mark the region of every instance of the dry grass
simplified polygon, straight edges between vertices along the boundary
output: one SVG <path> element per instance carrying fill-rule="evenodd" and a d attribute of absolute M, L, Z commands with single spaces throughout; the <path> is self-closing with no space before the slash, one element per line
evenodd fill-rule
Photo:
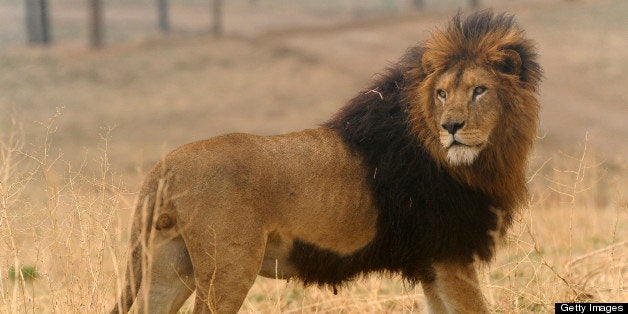
<path fill-rule="evenodd" d="M 20 123 L 13 121 L 11 131 L 0 136 L 0 239 L 0 251 L 7 253 L 0 255 L 0 311 L 10 313 L 29 312 L 103 312 L 113 304 L 113 297 L 122 277 L 121 266 L 126 257 L 126 233 L 133 194 L 127 193 L 123 183 L 110 169 L 108 129 L 103 131 L 98 157 L 75 166 L 65 161 L 62 154 L 50 140 L 57 127 L 56 116 L 38 126 L 44 134 L 40 152 L 25 152 Z M 530 178 L 534 196 L 530 204 L 517 218 L 515 225 L 505 240 L 494 263 L 483 271 L 482 287 L 495 312 L 551 311 L 556 301 L 619 301 L 628 299 L 624 278 L 628 269 L 628 207 L 616 197 L 604 208 L 587 206 L 596 203 L 595 190 L 599 177 L 591 175 L 600 165 L 594 163 L 584 150 L 581 156 L 572 158 L 572 162 L 561 161 L 561 169 L 550 169 L 551 162 L 543 162 Z M 299 283 L 259 278 L 250 292 L 242 310 L 253 312 L 420 312 L 424 308 L 423 295 L 419 288 L 406 286 L 399 279 L 368 277 L 344 287 L 337 296 L 329 289 L 314 287 L 303 288 Z M 27 271 L 10 276 L 10 269 L 21 269 L 25 267 L 36 268 L 37 278 L 29 278 Z M 610 186 L 619 189 L 621 185 Z"/>
<path fill-rule="evenodd" d="M 120 209 L 129 207 L 128 198 L 120 182 L 110 173 L 107 152 L 107 134 L 103 132 L 102 155 L 97 167 L 91 175 L 85 170 L 88 160 L 77 166 L 64 162 L 61 152 L 55 152 L 48 139 L 55 133 L 55 117 L 41 125 L 46 135 L 40 151 L 34 154 L 23 152 L 24 140 L 17 131 L 0 137 L 0 171 L 2 178 L 0 185 L 0 198 L 2 214 L 0 251 L 9 253 L 0 255 L 0 289 L 1 293 L 0 311 L 8 313 L 27 312 L 81 312 L 85 310 L 102 312 L 110 304 L 112 283 L 121 277 L 114 265 L 118 265 L 122 250 L 119 245 L 127 219 L 120 215 Z M 21 269 L 25 267 L 35 268 L 39 278 L 34 280 L 23 277 L 19 271 L 17 278 L 8 279 L 6 269 Z"/>

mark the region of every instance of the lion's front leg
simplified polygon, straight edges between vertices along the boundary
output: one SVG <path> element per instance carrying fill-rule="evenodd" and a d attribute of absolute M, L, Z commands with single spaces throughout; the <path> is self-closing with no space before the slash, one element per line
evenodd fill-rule
<path fill-rule="evenodd" d="M 430 313 L 488 313 L 480 287 L 476 271 L 473 264 L 445 263 L 435 263 L 433 266 L 435 273 L 435 280 L 431 282 L 423 282 L 422 284 Z"/>

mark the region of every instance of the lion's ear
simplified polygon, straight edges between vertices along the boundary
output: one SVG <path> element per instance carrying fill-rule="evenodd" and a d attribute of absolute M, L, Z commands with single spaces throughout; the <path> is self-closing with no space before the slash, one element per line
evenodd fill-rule
<path fill-rule="evenodd" d="M 423 56 L 421 60 L 423 71 L 425 75 L 428 75 L 434 72 L 434 67 L 430 61 L 428 56 L 424 55 Z"/>
<path fill-rule="evenodd" d="M 511 75 L 519 75 L 521 71 L 522 60 L 520 54 L 514 50 L 510 49 L 506 49 L 501 51 L 494 62 L 495 67 L 496 66 L 497 70 L 503 73 Z"/>

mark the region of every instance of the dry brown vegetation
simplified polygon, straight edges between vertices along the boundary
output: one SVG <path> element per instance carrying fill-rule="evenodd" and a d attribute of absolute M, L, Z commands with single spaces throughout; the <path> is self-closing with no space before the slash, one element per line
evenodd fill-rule
<path fill-rule="evenodd" d="M 433 25 L 445 22 L 447 14 L 424 14 L 339 26 L 214 39 L 202 36 L 144 40 L 114 45 L 101 52 L 89 52 L 70 43 L 47 50 L 13 47 L 0 52 L 0 312 L 103 312 L 113 304 L 127 250 L 128 219 L 138 185 L 146 169 L 164 153 L 184 143 L 233 131 L 273 134 L 313 127 L 327 118 L 377 71 L 400 55 L 407 46 L 424 38 Z M 628 7 L 625 1 L 582 1 L 575 4 L 538 4 L 510 8 L 531 37 L 538 41 L 546 78 L 541 90 L 542 132 L 529 169 L 531 200 L 502 244 L 495 262 L 485 268 L 481 286 L 494 312 L 552 312 L 554 302 L 578 300 L 627 301 L 626 276 L 628 269 L 628 218 L 626 154 L 627 124 L 628 43 L 623 38 Z M 423 312 L 424 305 L 421 289 L 404 285 L 399 279 L 369 277 L 343 288 L 338 295 L 316 287 L 304 288 L 298 283 L 259 278 L 241 310 L 249 312 Z"/>

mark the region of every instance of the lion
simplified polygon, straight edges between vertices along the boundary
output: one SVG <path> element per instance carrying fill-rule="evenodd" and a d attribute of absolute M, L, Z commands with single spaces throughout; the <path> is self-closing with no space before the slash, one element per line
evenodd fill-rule
<path fill-rule="evenodd" d="M 444 29 L 436 29 L 429 39 L 409 49 L 402 58 L 319 128 L 275 136 L 230 134 L 181 146 L 159 161 L 144 181 L 133 217 L 130 254 L 125 285 L 111 313 L 129 311 L 175 313 L 195 290 L 194 313 L 237 313 L 257 275 L 331 287 L 335 291 L 354 278 L 371 273 L 398 274 L 409 283 L 422 285 L 429 310 L 434 313 L 488 312 L 479 283 L 475 266 L 491 261 L 497 242 L 510 226 L 514 212 L 526 203 L 526 159 L 535 139 L 539 108 L 537 97 L 542 72 L 533 42 L 525 37 L 511 15 L 482 11 L 464 17 L 458 13 Z"/>

